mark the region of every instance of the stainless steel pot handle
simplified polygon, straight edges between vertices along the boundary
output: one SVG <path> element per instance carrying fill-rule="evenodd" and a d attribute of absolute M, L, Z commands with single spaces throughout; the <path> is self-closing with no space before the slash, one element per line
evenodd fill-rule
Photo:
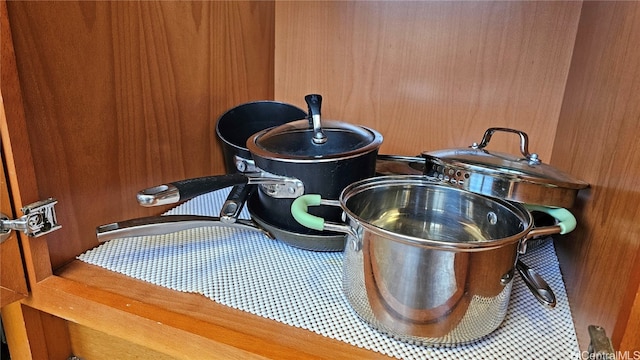
<path fill-rule="evenodd" d="M 414 157 L 408 156 L 378 154 L 376 160 L 376 174 L 383 175 L 421 175 L 425 174 L 425 158 L 418 156 Z"/>
<path fill-rule="evenodd" d="M 517 260 L 516 267 L 524 282 L 534 295 L 539 302 L 545 306 L 552 308 L 556 306 L 556 298 L 554 292 L 545 280 L 536 272 L 520 260 Z"/>
<path fill-rule="evenodd" d="M 340 202 L 337 200 L 322 199 L 320 194 L 308 194 L 299 197 L 294 200 L 291 206 L 291 213 L 295 220 L 305 227 L 320 231 L 334 231 L 347 234 L 357 238 L 357 234 L 353 228 L 347 225 L 326 221 L 322 218 L 308 213 L 308 206 L 315 206 L 326 205 L 340 207 Z"/>
<path fill-rule="evenodd" d="M 492 136 L 496 131 L 500 131 L 514 133 L 519 135 L 520 139 L 520 152 L 532 165 L 536 165 L 541 163 L 541 161 L 536 153 L 530 154 L 528 148 L 528 136 L 525 132 L 515 129 L 498 127 L 494 127 L 486 130 L 480 143 L 474 143 L 470 146 L 475 149 L 483 149 L 488 145 L 490 140 Z"/>
<path fill-rule="evenodd" d="M 539 227 L 534 228 L 527 233 L 526 237 L 521 240 L 519 247 L 519 253 L 524 254 L 526 251 L 528 240 L 533 238 L 557 234 L 563 235 L 573 231 L 577 225 L 577 221 L 573 214 L 568 210 L 564 208 L 559 208 L 544 206 L 525 204 L 525 208 L 529 211 L 537 211 L 545 213 L 555 218 L 556 220 L 556 224 L 551 226 Z"/>
<path fill-rule="evenodd" d="M 142 236 L 160 235 L 201 227 L 229 227 L 260 232 L 271 239 L 275 239 L 269 232 L 261 228 L 252 221 L 244 219 L 239 219 L 232 223 L 227 223 L 223 222 L 217 217 L 190 215 L 167 215 L 163 216 L 154 216 L 128 220 L 99 226 L 96 230 L 96 234 L 99 242 L 104 242 L 118 238 Z"/>

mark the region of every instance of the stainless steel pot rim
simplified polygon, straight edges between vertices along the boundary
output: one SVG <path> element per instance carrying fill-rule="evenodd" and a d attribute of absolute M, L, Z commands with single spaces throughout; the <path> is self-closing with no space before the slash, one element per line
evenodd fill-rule
<path fill-rule="evenodd" d="M 487 251 L 503 247 L 521 241 L 533 227 L 533 218 L 531 214 L 524 206 L 520 204 L 473 193 L 450 185 L 435 178 L 422 175 L 390 175 L 374 177 L 362 180 L 349 185 L 342 192 L 339 198 L 340 205 L 348 217 L 359 225 L 375 234 L 394 241 L 406 244 L 428 248 L 457 252 L 466 252 Z M 404 187 L 421 186 L 437 186 L 444 187 L 451 191 L 461 192 L 496 203 L 507 208 L 522 221 L 523 229 L 518 233 L 504 238 L 470 242 L 453 242 L 415 237 L 388 230 L 374 225 L 363 219 L 346 206 L 348 200 L 353 196 L 366 190 L 390 186 L 400 186 Z"/>
<path fill-rule="evenodd" d="M 340 160 L 344 160 L 362 156 L 371 152 L 377 151 L 383 141 L 383 136 L 375 130 L 368 127 L 344 123 L 340 123 L 341 128 L 333 128 L 329 126 L 322 129 L 326 132 L 337 131 L 351 131 L 350 128 L 361 132 L 365 132 L 369 135 L 371 139 L 366 145 L 353 150 L 341 152 L 333 154 L 314 156 L 283 154 L 271 151 L 259 145 L 259 140 L 274 128 L 263 130 L 255 134 L 247 140 L 247 147 L 251 154 L 261 158 L 293 163 L 310 163 L 333 162 Z M 325 122 L 329 125 L 337 122 Z"/>

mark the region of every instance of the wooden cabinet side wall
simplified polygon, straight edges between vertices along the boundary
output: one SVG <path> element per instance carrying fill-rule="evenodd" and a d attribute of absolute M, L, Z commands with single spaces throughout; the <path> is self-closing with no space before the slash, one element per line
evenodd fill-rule
<path fill-rule="evenodd" d="M 26 118 L 40 196 L 58 198 L 58 220 L 64 228 L 47 237 L 52 266 L 56 268 L 72 260 L 80 253 L 97 245 L 95 228 L 101 224 L 160 213 L 167 208 L 141 208 L 136 201 L 136 192 L 144 188 L 185 178 L 224 173 L 224 167 L 215 132 L 215 121 L 224 111 L 243 102 L 273 98 L 274 3 L 270 1 L 188 2 L 151 1 L 141 2 L 42 2 L 14 1 L 8 3 L 9 17 L 14 36 L 18 71 L 23 90 Z"/>
<path fill-rule="evenodd" d="M 634 265 L 640 258 L 640 146 L 637 140 L 640 129 L 640 47 L 640 2 L 626 2 L 590 1 L 584 3 L 557 133 L 553 151 L 553 163 L 590 183 L 592 188 L 582 193 L 576 211 L 579 225 L 576 231 L 556 242 L 580 343 L 584 348 L 589 342 L 587 325 L 601 325 L 612 338 L 616 347 L 623 346 L 620 350 L 640 350 L 640 337 L 631 335 L 640 333 L 638 322 L 639 304 L 637 299 L 640 266 Z"/>

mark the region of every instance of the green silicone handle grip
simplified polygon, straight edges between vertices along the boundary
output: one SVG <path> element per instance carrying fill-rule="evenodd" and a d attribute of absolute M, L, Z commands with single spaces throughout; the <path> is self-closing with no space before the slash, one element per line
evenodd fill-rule
<path fill-rule="evenodd" d="M 322 231 L 324 230 L 324 219 L 317 216 L 312 215 L 308 213 L 308 206 L 319 206 L 321 201 L 321 196 L 317 194 L 307 194 L 299 197 L 294 200 L 291 207 L 291 213 L 295 220 L 302 225 L 311 229 Z"/>
<path fill-rule="evenodd" d="M 566 234 L 572 231 L 576 228 L 577 224 L 577 220 L 571 212 L 564 208 L 559 208 L 543 206 L 535 205 L 526 205 L 526 208 L 530 211 L 536 211 L 543 212 L 553 217 L 558 221 L 557 225 L 561 228 L 560 234 Z"/>

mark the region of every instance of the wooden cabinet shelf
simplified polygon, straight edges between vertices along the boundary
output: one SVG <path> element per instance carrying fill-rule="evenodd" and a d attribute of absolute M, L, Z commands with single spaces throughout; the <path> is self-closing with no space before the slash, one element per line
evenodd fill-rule
<path fill-rule="evenodd" d="M 41 311 L 54 314 L 77 323 L 177 358 L 201 359 L 228 358 L 321 358 L 330 353 L 332 358 L 383 358 L 383 356 L 299 329 L 218 304 L 200 295 L 183 293 L 157 286 L 78 261 L 74 261 L 37 285 L 31 297 L 23 303 Z"/>

